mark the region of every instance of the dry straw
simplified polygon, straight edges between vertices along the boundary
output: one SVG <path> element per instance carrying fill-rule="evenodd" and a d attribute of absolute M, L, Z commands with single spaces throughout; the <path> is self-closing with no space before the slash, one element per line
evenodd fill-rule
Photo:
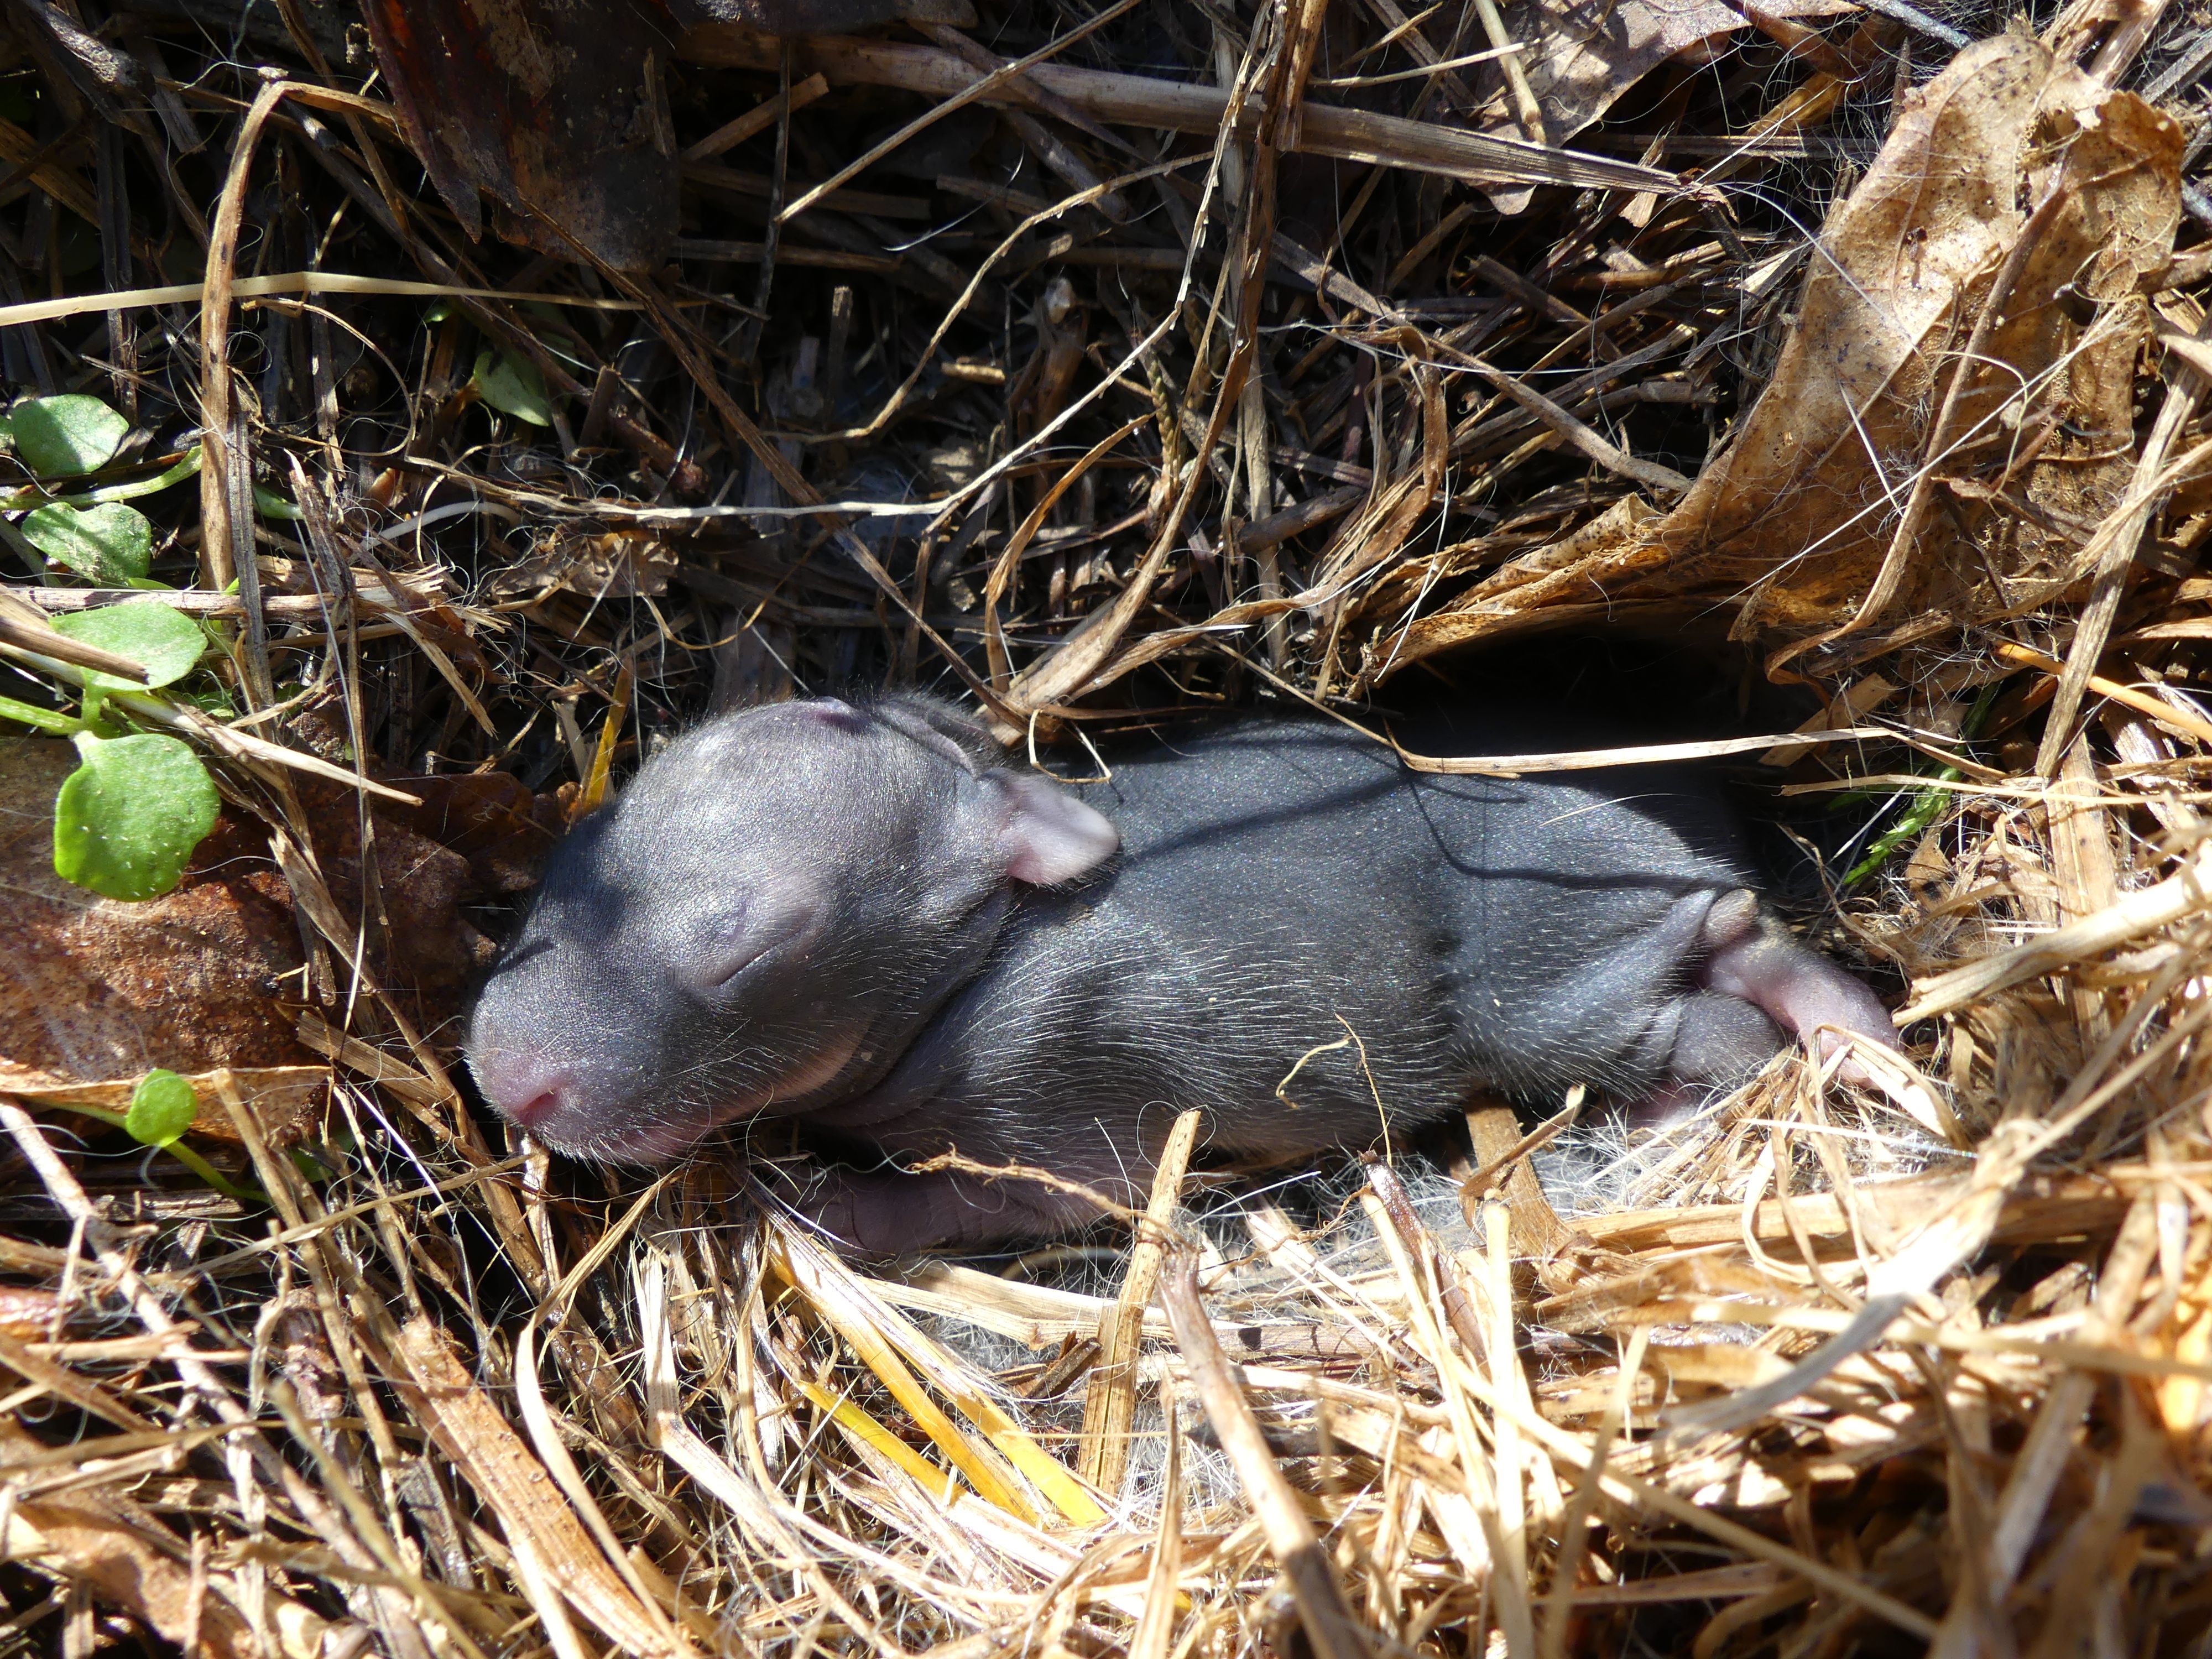
<path fill-rule="evenodd" d="M 1979 15 L 1764 11 L 1704 70 L 1668 58 L 1742 21 L 1624 3 L 1618 40 L 1548 0 L 1411 16 L 1392 3 L 1005 9 L 1001 39 L 914 12 L 888 33 L 788 43 L 713 21 L 641 61 L 683 160 L 678 263 L 609 260 L 592 226 L 515 211 L 504 243 L 416 162 L 407 111 L 289 0 L 222 54 L 161 10 L 93 33 L 51 6 L 11 21 L 39 131 L 0 118 L 0 328 L 11 376 L 103 396 L 177 451 L 205 423 L 198 505 L 149 500 L 171 602 L 220 632 L 231 710 L 118 696 L 200 744 L 307 943 L 281 997 L 292 1062 L 328 1060 L 334 1098 L 319 1164 L 290 1151 L 251 1066 L 195 1066 L 214 1159 L 268 1200 L 249 1206 L 124 1156 L 0 1042 L 9 1164 L 0 1284 L 0 1650 L 88 1654 L 120 1641 L 236 1656 L 942 1655 L 942 1659 L 1826 1655 L 2212 1656 L 2212 854 L 2205 852 L 2207 436 L 2200 26 L 2153 1 L 2081 0 L 2032 32 Z M 1784 795 L 1850 797 L 1869 826 L 1815 921 L 1830 947 L 1902 981 L 1913 1064 L 1854 1091 L 1792 1054 L 1589 1204 L 1557 1147 L 1602 1139 L 1595 1103 L 1534 1133 L 1501 1102 L 1472 1102 L 1463 1146 L 1268 1188 L 1191 1170 L 1199 1115 L 1177 1125 L 1144 1214 L 1015 1264 L 854 1264 L 790 1218 L 761 1164 L 714 1155 L 651 1181 L 499 1154 L 454 1083 L 454 989 L 421 990 L 417 945 L 482 909 L 410 917 L 405 881 L 362 879 L 361 839 L 480 862 L 525 817 L 431 823 L 454 776 L 513 774 L 569 816 L 707 704 L 866 678 L 945 684 L 1036 750 L 1174 709 L 1299 699 L 1380 730 L 1365 695 L 1458 677 L 1471 649 L 1635 629 L 1818 691 L 1804 723 L 1597 755 L 1612 764 L 1761 752 Z M 109 594 L 13 576 L 0 602 L 0 654 L 56 691 L 123 665 L 48 624 Z M 550 426 L 488 410 L 500 364 Z M 1583 752 L 1458 762 L 1504 774 L 1589 764 Z M 84 232 L 105 255 L 98 285 L 63 262 Z"/>

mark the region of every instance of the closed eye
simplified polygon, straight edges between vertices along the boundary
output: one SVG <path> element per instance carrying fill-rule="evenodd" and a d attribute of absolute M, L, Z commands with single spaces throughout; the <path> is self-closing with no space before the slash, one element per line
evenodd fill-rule
<path fill-rule="evenodd" d="M 696 981 L 701 990 L 711 994 L 732 995 L 738 981 L 766 957 L 787 945 L 804 947 L 818 935 L 827 920 L 827 912 L 820 906 L 809 904 L 781 914 L 753 915 L 736 921 L 721 935 L 720 952 L 703 951 L 704 963 Z"/>
<path fill-rule="evenodd" d="M 751 939 L 733 950 L 711 970 L 702 981 L 703 988 L 720 992 L 781 942 L 782 934 L 759 939 Z"/>

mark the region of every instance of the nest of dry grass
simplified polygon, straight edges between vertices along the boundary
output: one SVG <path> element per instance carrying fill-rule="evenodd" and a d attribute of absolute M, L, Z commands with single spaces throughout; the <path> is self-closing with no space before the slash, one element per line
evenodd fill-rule
<path fill-rule="evenodd" d="M 206 620 L 220 648 L 180 730 L 216 769 L 225 816 L 177 893 L 134 909 L 59 886 L 46 852 L 58 746 L 0 745 L 16 902 L 0 1018 L 0 1565 L 6 1650 L 429 1655 L 1447 1655 L 2212 1654 L 2212 1141 L 2203 674 L 2212 488 L 2203 17 L 2175 5 L 2090 0 L 2013 27 L 1896 5 L 1608 10 L 1612 35 L 1552 0 L 1407 15 L 1393 4 L 996 6 L 964 30 L 918 5 L 865 33 L 779 40 L 794 6 L 574 11 L 191 3 L 15 7 L 0 45 L 0 353 L 25 394 L 97 396 L 132 428 L 82 489 L 137 484 L 198 453 L 199 484 L 143 495 L 159 601 Z M 732 1160 L 605 1177 L 506 1148 L 453 1067 L 465 985 L 550 833 L 702 709 L 802 688 L 919 680 L 974 699 L 1009 738 L 1043 744 L 1261 698 L 1343 705 L 1539 635 L 1573 654 L 1631 630 L 1819 694 L 1799 740 L 1753 763 L 1778 797 L 1843 802 L 1820 922 L 1840 949 L 1910 983 L 1902 1018 L 1919 1070 L 1860 1100 L 1789 1055 L 1610 1207 L 1582 1210 L 1509 1108 L 1479 1103 L 1464 1150 L 1223 1200 L 1171 1149 L 1143 1220 L 1015 1263 L 853 1266 L 785 1221 Z M 21 514 L 52 496 L 28 466 L 9 505 L 0 693 L 53 710 L 86 658 L 47 622 L 113 601 L 112 584 L 23 539 Z M 200 1176 L 108 1123 L 148 1065 L 192 1076 Z M 538 41 L 570 79 L 529 80 L 486 42 Z"/>

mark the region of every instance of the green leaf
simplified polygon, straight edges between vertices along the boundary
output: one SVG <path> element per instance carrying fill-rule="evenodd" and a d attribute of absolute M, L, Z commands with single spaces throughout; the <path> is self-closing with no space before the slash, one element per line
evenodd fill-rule
<path fill-rule="evenodd" d="M 149 574 L 152 555 L 152 526 L 137 509 L 118 503 L 104 503 L 81 510 L 56 501 L 32 511 L 22 522 L 23 533 L 45 556 L 102 586 L 122 586 Z"/>
<path fill-rule="evenodd" d="M 449 301 L 439 300 L 432 302 L 424 313 L 424 319 L 427 325 L 434 325 L 441 324 L 456 313 L 457 307 Z"/>
<path fill-rule="evenodd" d="M 83 642 L 126 656 L 147 668 L 149 677 L 144 687 L 113 676 L 88 672 L 88 686 L 101 691 L 137 691 L 170 684 L 190 672 L 208 645 L 205 635 L 195 621 L 167 605 L 154 600 L 136 600 L 116 605 L 55 616 L 52 623 L 57 629 Z"/>
<path fill-rule="evenodd" d="M 136 1085 L 125 1119 L 125 1130 L 143 1145 L 166 1148 L 182 1138 L 190 1129 L 197 1115 L 198 1102 L 194 1087 L 187 1079 L 172 1071 L 158 1068 L 149 1071 Z"/>
<path fill-rule="evenodd" d="M 483 400 L 493 408 L 526 422 L 542 427 L 550 425 L 550 407 L 542 374 L 534 363 L 488 349 L 477 358 L 472 381 Z"/>
<path fill-rule="evenodd" d="M 15 406 L 10 414 L 18 457 L 37 477 L 72 477 L 93 471 L 112 458 L 130 428 L 126 419 L 98 398 L 78 393 L 31 399 Z"/>
<path fill-rule="evenodd" d="M 154 897 L 175 887 L 193 850 L 213 828 L 221 805 L 217 791 L 205 767 L 187 744 L 173 738 L 143 733 L 106 740 L 81 732 L 75 738 L 83 763 L 64 783 L 57 798 L 53 861 L 58 875 L 107 897 L 132 902 Z"/>

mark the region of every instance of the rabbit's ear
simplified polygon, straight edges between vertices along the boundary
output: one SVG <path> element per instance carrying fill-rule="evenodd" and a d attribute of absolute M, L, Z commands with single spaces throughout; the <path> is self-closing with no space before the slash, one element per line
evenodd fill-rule
<path fill-rule="evenodd" d="M 1071 881 L 1096 869 L 1119 850 L 1119 830 L 1104 815 L 1048 780 L 1032 774 L 995 771 L 988 778 L 1003 812 L 996 842 L 1008 878 L 1030 885 L 1050 886 Z"/>

